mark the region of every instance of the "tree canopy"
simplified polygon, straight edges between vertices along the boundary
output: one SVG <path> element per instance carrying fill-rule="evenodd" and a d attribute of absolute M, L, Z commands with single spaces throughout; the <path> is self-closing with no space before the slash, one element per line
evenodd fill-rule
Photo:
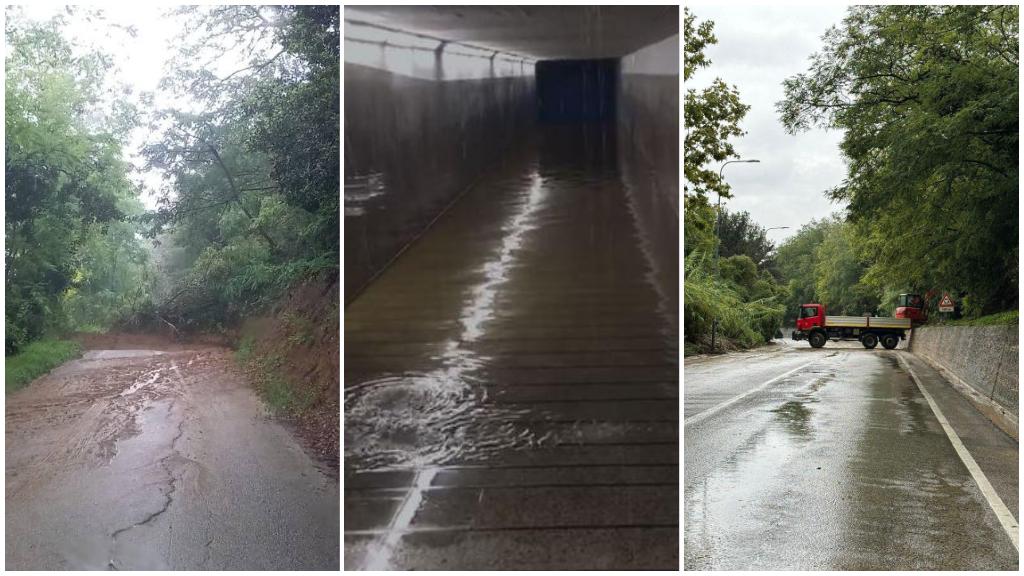
<path fill-rule="evenodd" d="M 737 89 L 716 78 L 710 85 L 700 90 L 687 87 L 684 98 L 684 144 L 686 159 L 684 166 L 684 194 L 694 194 L 702 197 L 714 192 L 726 198 L 730 197 L 728 185 L 721 180 L 717 171 L 708 164 L 738 157 L 730 139 L 745 134 L 738 125 L 750 108 L 741 102 Z M 713 33 L 713 22 L 709 21 L 698 23 L 694 14 L 684 7 L 684 81 L 690 80 L 695 71 L 711 66 L 711 62 L 705 53 L 705 48 L 718 42 Z"/>
<path fill-rule="evenodd" d="M 843 129 L 842 153 L 849 159 L 847 179 L 827 194 L 848 204 L 847 217 L 856 228 L 858 260 L 868 263 L 862 281 L 880 293 L 888 289 L 923 292 L 933 289 L 966 292 L 969 313 L 982 314 L 1017 306 L 1018 284 L 1018 6 L 925 6 L 851 6 L 844 21 L 824 35 L 824 48 L 811 58 L 808 71 L 784 80 L 785 99 L 776 105 L 783 123 L 791 133 L 815 126 Z"/>
<path fill-rule="evenodd" d="M 122 89 L 109 81 L 110 56 L 97 52 L 75 53 L 60 32 L 65 21 L 60 18 L 41 23 L 26 21 L 15 8 L 8 8 L 5 32 L 7 44 L 5 98 L 5 235 L 6 295 L 5 350 L 9 354 L 52 329 L 83 328 L 104 324 L 135 305 L 133 297 L 148 277 L 148 256 L 136 240 L 137 225 L 131 219 L 142 211 L 123 156 L 123 142 L 134 121 L 135 110 L 122 99 L 102 99 L 101 94 Z"/>
<path fill-rule="evenodd" d="M 68 8 L 46 23 L 29 20 L 16 7 L 7 9 L 5 186 L 7 287 L 6 350 L 8 354 L 50 332 L 105 329 L 118 325 L 170 324 L 179 329 L 214 330 L 231 325 L 273 302 L 287 286 L 316 274 L 337 274 L 339 249 L 339 123 L 340 9 L 336 6 L 187 6 L 168 14 L 169 21 L 184 24 L 157 94 L 135 95 L 116 81 L 113 56 L 75 44 L 67 25 L 74 17 L 131 37 L 135 32 L 106 20 L 102 11 Z M 148 171 L 163 177 L 156 209 L 147 211 L 140 201 L 141 186 L 133 182 L 131 134 L 144 125 L 150 138 L 141 151 Z M 174 102 L 159 109 L 156 102 Z"/>
<path fill-rule="evenodd" d="M 723 209 L 719 226 L 720 256 L 725 257 L 736 255 L 747 255 L 758 267 L 767 267 L 771 262 L 775 244 L 768 240 L 765 228 L 756 223 L 747 211 L 731 212 Z"/>
<path fill-rule="evenodd" d="M 214 327 L 230 324 L 247 312 L 266 305 L 294 280 L 319 271 L 337 272 L 339 247 L 339 97 L 340 13 L 336 6 L 222 6 L 180 8 L 178 13 L 187 23 L 172 70 L 160 85 L 179 96 L 186 105 L 157 111 L 151 121 L 161 138 L 144 149 L 150 166 L 161 171 L 166 179 L 158 211 L 153 216 L 151 234 L 169 245 L 162 251 L 162 268 L 175 282 L 156 300 L 161 318 L 186 327 Z M 243 62 L 234 70 L 220 70 L 209 64 L 228 53 Z"/>

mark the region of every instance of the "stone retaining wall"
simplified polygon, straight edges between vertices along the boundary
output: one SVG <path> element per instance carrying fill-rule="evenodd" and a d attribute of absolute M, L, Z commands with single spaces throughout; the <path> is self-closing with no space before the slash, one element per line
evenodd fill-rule
<path fill-rule="evenodd" d="M 952 378 L 954 383 L 968 387 L 979 396 L 989 401 L 1006 416 L 1011 418 L 1015 427 L 1019 418 L 1018 325 L 1008 326 L 986 326 L 922 327 L 914 329 L 911 341 L 911 352 L 923 358 Z"/>

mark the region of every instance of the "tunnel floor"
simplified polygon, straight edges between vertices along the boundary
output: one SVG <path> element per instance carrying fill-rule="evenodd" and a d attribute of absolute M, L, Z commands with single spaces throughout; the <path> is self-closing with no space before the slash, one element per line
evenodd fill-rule
<path fill-rule="evenodd" d="M 563 126 L 542 131 L 522 153 L 490 171 L 345 309 L 345 567 L 354 569 L 678 569 L 678 330 L 654 284 L 629 195 L 616 170 L 613 138 L 606 132 Z"/>

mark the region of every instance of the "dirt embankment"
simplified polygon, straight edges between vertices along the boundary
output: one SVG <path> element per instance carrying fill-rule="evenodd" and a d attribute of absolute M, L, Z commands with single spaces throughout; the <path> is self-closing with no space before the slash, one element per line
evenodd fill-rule
<path fill-rule="evenodd" d="M 292 423 L 307 446 L 318 457 L 338 469 L 340 434 L 339 426 L 340 356 L 339 336 L 340 318 L 338 277 L 329 275 L 307 281 L 292 288 L 267 315 L 245 321 L 240 331 L 235 353 L 264 399 L 277 414 Z"/>

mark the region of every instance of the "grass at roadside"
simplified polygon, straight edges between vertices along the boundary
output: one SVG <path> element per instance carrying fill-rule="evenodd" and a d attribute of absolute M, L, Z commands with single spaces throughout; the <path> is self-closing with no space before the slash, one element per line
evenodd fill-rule
<path fill-rule="evenodd" d="M 275 354 L 262 354 L 257 348 L 255 340 L 252 336 L 246 336 L 241 339 L 235 355 L 236 360 L 248 373 L 254 383 L 259 394 L 273 412 L 281 414 L 300 414 L 310 406 L 312 399 L 303 397 L 295 392 L 296 388 L 288 383 L 281 368 L 284 361 L 281 355 Z"/>
<path fill-rule="evenodd" d="M 1019 324 L 1019 310 L 1011 310 L 971 319 L 968 318 L 946 322 L 944 325 L 951 326 L 986 326 L 1009 325 L 1015 325 Z"/>
<path fill-rule="evenodd" d="M 22 388 L 34 380 L 67 361 L 77 357 L 81 354 L 81 346 L 76 342 L 61 340 L 40 340 L 27 345 L 17 354 L 5 358 L 5 392 L 9 394 Z"/>

